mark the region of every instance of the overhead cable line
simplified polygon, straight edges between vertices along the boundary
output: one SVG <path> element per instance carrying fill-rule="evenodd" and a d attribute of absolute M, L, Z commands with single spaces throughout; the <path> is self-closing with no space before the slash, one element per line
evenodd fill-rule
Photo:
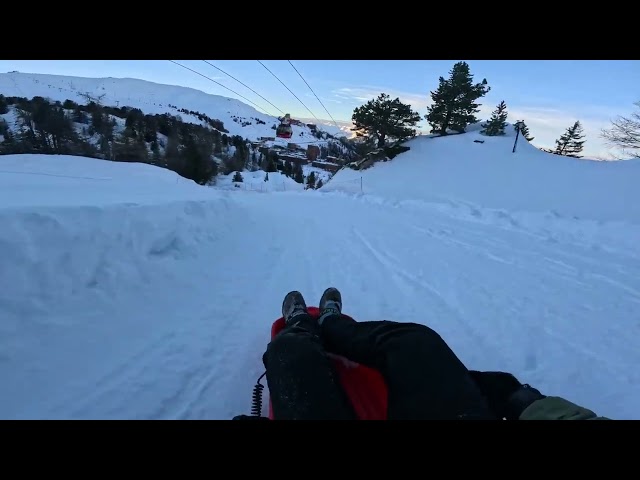
<path fill-rule="evenodd" d="M 272 103 L 267 99 L 254 90 L 250 87 L 233 76 L 220 68 L 205 60 L 202 61 L 206 63 L 220 71 L 226 75 L 230 77 L 253 92 L 282 113 L 284 116 L 285 112 Z"/>
<path fill-rule="evenodd" d="M 292 67 L 308 87 L 323 107 L 338 129 L 339 130 L 341 130 L 337 123 L 333 118 L 330 113 L 311 87 L 308 83 L 292 63 L 290 60 L 287 60 Z"/>
<path fill-rule="evenodd" d="M 256 60 L 270 73 L 299 101 L 311 114 L 320 124 L 320 120 L 313 113 L 292 91 L 270 70 L 259 60 Z"/>
<path fill-rule="evenodd" d="M 254 105 L 258 108 L 263 110 L 269 115 L 277 118 L 277 116 L 273 115 L 265 109 L 249 99 L 220 83 L 203 74 L 196 71 L 177 62 L 172 60 L 168 60 L 171 62 L 195 73 L 219 85 L 237 95 Z"/>

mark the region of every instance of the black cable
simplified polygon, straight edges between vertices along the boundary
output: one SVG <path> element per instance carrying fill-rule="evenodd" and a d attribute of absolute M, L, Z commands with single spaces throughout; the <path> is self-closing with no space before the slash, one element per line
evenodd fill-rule
<path fill-rule="evenodd" d="M 336 121 L 335 121 L 326 107 L 322 102 L 308 83 L 296 68 L 291 62 L 290 60 L 287 60 L 292 67 L 309 88 L 314 95 L 330 117 L 340 132 L 340 130 L 341 130 Z"/>
<path fill-rule="evenodd" d="M 311 114 L 320 124 L 320 120 L 313 113 L 285 84 L 259 60 L 256 60 L 270 73 L 299 101 Z"/>
<path fill-rule="evenodd" d="M 203 77 L 219 85 L 237 95 L 254 105 L 258 108 L 263 110 L 269 115 L 277 118 L 277 116 L 273 115 L 267 111 L 262 107 L 261 107 L 254 102 L 240 94 L 220 83 L 203 74 L 196 71 L 179 63 L 172 60 L 168 60 L 173 63 L 174 63 Z"/>
<path fill-rule="evenodd" d="M 235 80 L 242 85 L 253 92 L 282 113 L 285 114 L 285 112 L 276 106 L 264 97 L 247 85 L 231 75 L 220 68 L 212 64 L 206 60 L 202 61 L 206 63 L 220 71 Z"/>

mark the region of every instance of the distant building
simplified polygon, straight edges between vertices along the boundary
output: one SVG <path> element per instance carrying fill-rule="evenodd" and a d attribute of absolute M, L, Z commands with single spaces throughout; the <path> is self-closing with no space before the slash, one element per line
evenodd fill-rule
<path fill-rule="evenodd" d="M 331 163 L 319 161 L 315 161 L 311 163 L 312 166 L 318 168 L 334 173 L 341 169 L 342 167 L 343 166 L 333 163 Z"/>
<path fill-rule="evenodd" d="M 317 159 L 320 154 L 320 148 L 316 145 L 308 145 L 306 153 L 306 157 L 308 161 L 313 162 Z"/>
<path fill-rule="evenodd" d="M 307 159 L 308 158 L 298 156 L 296 155 L 280 154 L 278 155 L 279 159 L 279 162 L 286 163 L 284 162 L 289 161 L 295 164 L 305 165 L 309 163 Z"/>

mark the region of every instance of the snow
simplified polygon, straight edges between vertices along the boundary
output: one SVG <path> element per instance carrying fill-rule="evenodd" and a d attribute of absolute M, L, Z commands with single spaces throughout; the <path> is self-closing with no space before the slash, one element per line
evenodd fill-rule
<path fill-rule="evenodd" d="M 375 168 L 359 171 L 346 168 L 337 173 L 325 187 L 324 191 L 350 189 L 339 185 L 346 181 L 356 185 L 362 176 L 363 193 L 383 196 L 388 199 L 418 199 L 430 202 L 462 202 L 498 209 L 526 212 L 554 212 L 558 215 L 605 221 L 631 219 L 640 223 L 640 203 L 631 201 L 637 197 L 637 183 L 640 176 L 640 161 L 603 162 L 552 155 L 538 149 L 519 137 L 516 152 L 512 153 L 515 136 L 512 126 L 508 126 L 505 137 L 486 137 L 473 128 L 467 134 L 433 138 L 422 135 L 406 143 L 412 150 L 392 161 L 378 163 Z M 485 143 L 475 143 L 476 139 Z"/>
<path fill-rule="evenodd" d="M 264 193 L 271 192 L 297 191 L 304 190 L 304 185 L 296 182 L 291 178 L 279 172 L 268 172 L 268 181 L 265 181 L 266 173 L 262 170 L 251 172 L 244 170 L 241 174 L 243 178 L 243 182 L 233 182 L 235 172 L 228 175 L 220 175 L 216 183 L 216 187 L 227 190 L 233 190 L 238 189 L 247 191 L 264 192 Z"/>
<path fill-rule="evenodd" d="M 637 163 L 601 163 L 550 156 L 520 141 L 516 155 L 511 153 L 513 138 L 483 138 L 484 144 L 473 143 L 477 132 L 446 138 L 416 138 L 409 152 L 364 171 L 341 170 L 322 190 L 264 191 L 237 189 L 222 177 L 217 187 L 204 187 L 152 166 L 62 156 L 16 155 L 0 157 L 0 246 L 3 253 L 0 282 L 0 376 L 5 394 L 0 397 L 0 418 L 225 419 L 250 411 L 252 386 L 263 371 L 261 359 L 285 293 L 298 288 L 313 306 L 327 286 L 334 285 L 343 292 L 345 312 L 361 320 L 386 319 L 427 324 L 439 332 L 470 369 L 509 371 L 549 395 L 559 395 L 613 419 L 640 419 L 640 309 L 639 200 Z M 264 172 L 245 173 L 249 184 L 263 183 Z M 288 180 L 273 173 L 274 184 Z"/>
<path fill-rule="evenodd" d="M 279 172 L 269 172 L 268 176 L 269 180 L 265 182 L 266 172 L 261 170 L 253 172 L 245 170 L 241 172 L 243 178 L 243 182 L 233 182 L 235 172 L 227 175 L 219 175 L 216 184 L 217 188 L 225 190 L 240 190 L 260 192 L 275 192 L 298 191 L 305 190 L 307 176 L 313 172 L 316 177 L 316 183 L 320 178 L 324 183 L 331 177 L 330 173 L 319 168 L 308 165 L 303 165 L 302 167 L 305 184 L 297 183 L 294 179 Z"/>
<path fill-rule="evenodd" d="M 203 123 L 196 117 L 177 110 L 182 108 L 203 113 L 214 119 L 221 120 L 230 135 L 239 135 L 253 141 L 261 137 L 274 137 L 276 132 L 270 127 L 279 123 L 278 118 L 260 112 L 253 107 L 236 99 L 210 94 L 192 88 L 163 84 L 132 78 L 91 78 L 55 75 L 11 72 L 0 74 L 0 92 L 4 95 L 30 98 L 40 96 L 62 102 L 68 99 L 83 104 L 88 103 L 87 98 L 108 106 L 126 106 L 140 109 L 146 114 L 164 114 L 179 115 L 183 121 L 199 124 Z M 326 144 L 313 136 L 311 130 L 305 126 L 292 125 L 293 133 L 292 141 L 308 144 Z M 338 136 L 344 136 L 341 130 L 334 126 L 321 125 L 322 130 Z M 287 140 L 278 139 L 277 144 L 286 145 Z M 251 124 L 243 127 L 241 122 L 251 122 Z M 259 123 L 255 119 L 260 119 L 265 124 Z M 234 116 L 239 122 L 234 121 Z"/>

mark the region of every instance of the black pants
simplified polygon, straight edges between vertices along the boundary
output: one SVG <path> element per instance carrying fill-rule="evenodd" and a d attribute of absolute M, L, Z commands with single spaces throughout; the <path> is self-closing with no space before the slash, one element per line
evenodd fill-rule
<path fill-rule="evenodd" d="M 356 419 L 355 413 L 340 385 L 331 359 L 325 353 L 330 352 L 378 370 L 386 381 L 388 390 L 388 419 L 495 419 L 484 398 L 468 373 L 467 369 L 438 334 L 430 328 L 420 324 L 385 321 L 356 322 L 337 314 L 326 319 L 320 328 L 312 317 L 307 316 L 295 326 L 288 327 L 271 341 L 263 357 L 275 419 Z"/>

